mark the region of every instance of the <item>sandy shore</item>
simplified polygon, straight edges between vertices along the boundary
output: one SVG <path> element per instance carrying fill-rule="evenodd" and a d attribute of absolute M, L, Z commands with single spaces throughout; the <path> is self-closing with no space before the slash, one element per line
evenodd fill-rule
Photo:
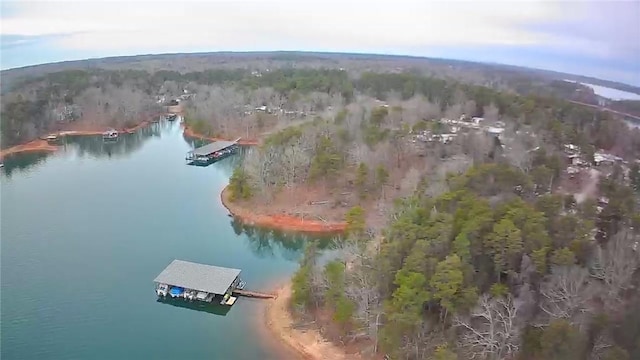
<path fill-rule="evenodd" d="M 310 233 L 334 233 L 344 231 L 347 225 L 345 221 L 337 222 L 325 222 L 317 220 L 307 220 L 298 217 L 282 214 L 274 215 L 264 214 L 257 214 L 246 208 L 236 203 L 230 201 L 228 187 L 225 187 L 221 193 L 221 200 L 223 204 L 231 214 L 246 223 L 250 225 L 260 226 L 275 229 L 289 231 L 296 231 Z"/>
<path fill-rule="evenodd" d="M 289 348 L 299 355 L 301 359 L 310 360 L 333 360 L 362 359 L 359 355 L 347 354 L 338 347 L 324 339 L 320 333 L 314 329 L 294 329 L 295 322 L 291 315 L 289 308 L 289 303 L 291 296 L 291 286 L 289 282 L 278 289 L 276 300 L 270 300 L 265 309 L 264 319 L 265 325 L 269 332 Z"/>

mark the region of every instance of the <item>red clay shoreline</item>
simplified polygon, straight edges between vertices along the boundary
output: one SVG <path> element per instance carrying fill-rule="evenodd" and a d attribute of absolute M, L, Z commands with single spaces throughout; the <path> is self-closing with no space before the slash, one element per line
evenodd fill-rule
<path fill-rule="evenodd" d="M 302 218 L 285 214 L 257 214 L 246 208 L 236 203 L 230 202 L 229 195 L 228 186 L 222 190 L 220 195 L 223 206 L 235 217 L 240 219 L 241 221 L 250 225 L 254 225 L 278 230 L 320 234 L 340 233 L 346 229 L 347 223 L 343 221 L 331 221 L 325 222 L 317 220 L 306 220 Z"/>
<path fill-rule="evenodd" d="M 257 214 L 244 207 L 229 200 L 227 188 L 220 193 L 222 203 L 231 214 L 248 224 L 286 231 L 291 231 L 320 234 L 335 233 L 343 232 L 346 227 L 346 222 L 342 221 L 336 222 L 325 222 L 317 220 L 310 220 L 285 214 Z M 37 139 L 26 143 L 16 145 L 0 151 L 0 160 L 6 156 L 20 153 L 35 152 L 56 152 L 60 147 L 53 145 L 42 139 Z M 60 131 L 52 134 L 60 136 L 93 136 L 102 134 L 107 128 L 102 129 L 88 130 L 76 130 Z M 184 127 L 184 135 L 188 137 L 214 141 L 223 139 L 201 135 L 194 132 L 186 125 Z M 122 133 L 132 133 L 150 124 L 152 120 L 144 120 L 135 126 L 130 128 L 117 129 Z M 237 144 L 247 146 L 254 146 L 259 144 L 258 139 L 240 139 Z"/>
<path fill-rule="evenodd" d="M 39 138 L 22 144 L 15 145 L 0 151 L 0 160 L 7 156 L 8 156 L 20 153 L 37 152 L 54 152 L 58 150 L 60 146 L 53 145 L 44 140 Z M 67 136 L 92 136 L 99 135 L 111 128 L 109 127 L 102 127 L 90 130 L 63 130 L 51 133 L 48 135 Z M 152 120 L 145 120 L 132 127 L 116 129 L 121 133 L 132 133 L 150 124 Z M 155 114 L 151 118 L 158 116 L 160 114 Z"/>
<path fill-rule="evenodd" d="M 47 141 L 39 139 L 38 139 L 22 144 L 16 145 L 0 151 L 0 160 L 7 156 L 20 153 L 39 152 L 54 152 L 58 150 L 58 147 L 50 144 Z"/>

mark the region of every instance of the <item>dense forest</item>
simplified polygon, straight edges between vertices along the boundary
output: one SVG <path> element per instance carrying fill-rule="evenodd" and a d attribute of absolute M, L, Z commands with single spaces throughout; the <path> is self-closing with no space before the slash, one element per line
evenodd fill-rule
<path fill-rule="evenodd" d="M 282 190 L 304 186 L 323 187 L 345 194 L 350 192 L 352 196 L 344 196 L 335 203 L 350 204 L 374 202 L 383 207 L 387 197 L 405 196 L 410 193 L 420 174 L 445 160 L 472 163 L 503 160 L 527 172 L 531 171 L 538 179 L 547 179 L 553 189 L 561 185 L 562 173 L 567 164 L 562 149 L 567 144 L 574 144 L 583 149 L 584 156 L 590 163 L 599 148 L 632 160 L 640 154 L 640 136 L 638 130 L 631 130 L 621 121 L 617 121 L 608 114 L 552 97 L 523 96 L 465 84 L 410 74 L 391 74 L 363 73 L 353 84 L 354 94 L 349 102 L 341 95 L 342 86 L 327 87 L 330 107 L 305 121 L 270 134 L 261 147 L 248 155 L 242 170 L 243 183 L 252 190 L 243 192 L 257 195 L 266 203 L 272 204 L 274 195 Z M 504 132 L 498 140 L 478 132 L 455 129 L 461 126 L 443 123 L 442 119 L 481 118 L 486 127 L 503 126 Z M 425 144 L 415 139 L 423 133 L 442 136 L 452 131 L 458 132 L 445 144 L 436 141 Z M 534 148 L 543 148 L 552 160 L 542 168 L 533 168 Z M 327 212 L 339 217 L 345 213 L 345 205 Z M 295 97 L 295 88 L 283 88 L 284 97 Z"/>
<path fill-rule="evenodd" d="M 190 119 L 198 129 L 211 134 L 255 137 L 283 119 L 248 114 L 248 109 L 264 106 L 289 110 L 291 114 L 309 114 L 326 108 L 348 105 L 359 93 L 375 97 L 388 96 L 390 88 L 404 99 L 421 93 L 431 100 L 436 98 L 443 109 L 450 106 L 461 84 L 515 94 L 561 98 L 593 103 L 598 99 L 588 87 L 555 79 L 548 74 L 525 69 L 434 59 L 338 54 L 258 53 L 254 54 L 197 54 L 178 56 L 145 56 L 130 58 L 101 59 L 39 66 L 2 72 L 2 146 L 6 147 L 29 140 L 52 131 L 86 127 L 128 127 L 157 112 L 171 99 L 183 95 L 185 89 L 199 96 L 192 97 Z M 480 94 L 471 96 L 467 97 L 476 101 L 478 107 L 485 106 Z M 627 109 L 634 109 L 635 102 L 615 104 Z M 382 86 L 386 80 L 393 83 Z"/>
<path fill-rule="evenodd" d="M 320 262 L 317 248 L 309 244 L 293 282 L 293 308 L 303 322 L 320 323 L 325 336 L 340 344 L 358 344 L 365 354 L 385 354 L 392 359 L 632 359 L 640 357 L 639 294 L 637 288 L 640 277 L 640 196 L 640 134 L 605 113 L 586 108 L 552 96 L 523 95 L 408 73 L 363 73 L 353 83 L 355 94 L 349 105 L 318 115 L 310 122 L 273 133 L 235 171 L 230 184 L 235 200 L 257 204 L 262 198 L 272 208 L 297 188 L 328 188 L 324 195 L 332 200 L 323 217 L 338 213 L 350 223 L 345 238 L 337 241 L 338 255 L 329 263 Z M 418 133 L 443 134 L 453 131 L 449 119 L 480 117 L 488 124 L 504 123 L 505 133 L 498 138 L 460 130 L 453 142 L 435 142 L 423 147 L 411 141 Z M 578 147 L 587 168 L 578 171 L 600 173 L 595 189 L 585 197 L 584 189 L 569 189 L 573 178 L 568 173 L 567 147 Z M 594 166 L 596 153 L 605 149 L 625 158 L 607 166 Z"/>
<path fill-rule="evenodd" d="M 197 133 L 214 136 L 260 138 L 262 144 L 249 150 L 229 181 L 231 200 L 251 207 L 329 220 L 346 220 L 349 225 L 328 262 L 321 261 L 321 248 L 310 242 L 292 282 L 292 308 L 298 320 L 323 327 L 325 336 L 339 344 L 355 344 L 366 355 L 386 355 L 392 359 L 640 359 L 640 169 L 640 129 L 631 129 L 616 115 L 574 103 L 598 100 L 584 86 L 513 69 L 496 70 L 465 64 L 432 61 L 429 68 L 419 67 L 416 59 L 364 61 L 355 55 L 347 58 L 312 58 L 302 67 L 290 53 L 238 64 L 231 55 L 213 66 L 195 54 L 191 59 L 197 66 L 166 69 L 163 58 L 150 58 L 148 63 L 69 69 L 11 80 L 11 89 L 3 89 L 1 123 L 2 147 L 11 146 L 59 129 L 133 125 L 181 100 L 185 124 Z M 618 102 L 626 109 L 638 106 L 635 102 Z"/>
<path fill-rule="evenodd" d="M 447 189 L 438 196 L 428 196 L 433 180 L 425 177 L 413 195 L 398 201 L 379 240 L 366 235 L 361 217 L 351 216 L 348 238 L 340 244 L 341 250 L 339 258 L 324 264 L 317 263 L 314 246 L 310 245 L 293 282 L 295 308 L 309 316 L 319 309 L 330 312 L 334 330 L 327 335 L 342 343 L 370 339 L 367 351 L 387 353 L 394 359 L 634 359 L 640 357 L 640 330 L 638 281 L 640 228 L 637 198 L 637 179 L 634 189 L 613 178 L 600 184 L 610 203 L 598 213 L 592 200 L 577 205 L 573 197 L 553 194 L 536 195 L 534 177 L 508 164 L 486 163 L 474 166 L 459 174 L 450 173 L 445 180 Z M 540 167 L 548 160 L 540 153 L 533 162 Z"/>

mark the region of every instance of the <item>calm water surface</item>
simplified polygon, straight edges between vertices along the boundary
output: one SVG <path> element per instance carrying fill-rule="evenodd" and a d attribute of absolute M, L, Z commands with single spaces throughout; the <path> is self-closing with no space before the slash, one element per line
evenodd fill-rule
<path fill-rule="evenodd" d="M 159 123 L 123 138 L 113 144 L 106 144 L 98 137 L 77 138 L 53 156 L 30 155 L 7 159 L 1 177 L 1 359 L 119 359 L 142 358 L 165 359 L 276 359 L 287 357 L 259 336 L 260 311 L 265 301 L 241 298 L 225 315 L 213 307 L 196 308 L 157 302 L 152 279 L 175 258 L 242 269 L 242 276 L 250 289 L 268 290 L 295 270 L 304 238 L 245 227 L 233 222 L 220 202 L 219 195 L 240 155 L 205 168 L 185 166 L 184 155 L 191 147 L 177 123 Z"/>

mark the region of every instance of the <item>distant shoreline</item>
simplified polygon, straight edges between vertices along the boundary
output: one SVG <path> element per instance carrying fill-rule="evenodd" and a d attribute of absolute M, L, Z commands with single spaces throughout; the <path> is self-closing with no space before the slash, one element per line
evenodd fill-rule
<path fill-rule="evenodd" d="M 37 152 L 56 152 L 61 146 L 51 144 L 44 140 L 39 138 L 24 143 L 15 145 L 0 151 L 0 160 L 4 159 L 4 157 L 22 153 Z M 89 130 L 62 130 L 57 132 L 49 133 L 49 135 L 55 135 L 59 137 L 70 136 L 93 136 L 100 135 L 110 127 L 102 127 Z M 150 124 L 152 120 L 145 120 L 132 127 L 117 129 L 120 133 L 132 133 Z M 152 118 L 160 115 L 158 113 L 152 117 Z"/>
<path fill-rule="evenodd" d="M 23 153 L 40 152 L 56 152 L 60 147 L 59 145 L 51 144 L 42 138 L 38 138 L 27 142 L 19 144 L 0 150 L 0 161 L 7 156 Z M 62 130 L 55 132 L 48 133 L 47 135 L 55 135 L 59 137 L 72 136 L 94 136 L 101 135 L 111 128 L 107 126 L 101 127 L 90 128 L 85 130 Z M 134 133 L 138 130 L 152 124 L 152 119 L 162 114 L 158 113 L 146 119 L 131 127 L 116 129 L 119 133 L 126 134 Z M 184 126 L 184 135 L 191 138 L 213 141 L 224 139 L 205 136 L 194 132 L 188 126 Z M 249 146 L 257 145 L 258 141 L 254 139 L 241 139 L 238 143 L 238 145 Z"/>

